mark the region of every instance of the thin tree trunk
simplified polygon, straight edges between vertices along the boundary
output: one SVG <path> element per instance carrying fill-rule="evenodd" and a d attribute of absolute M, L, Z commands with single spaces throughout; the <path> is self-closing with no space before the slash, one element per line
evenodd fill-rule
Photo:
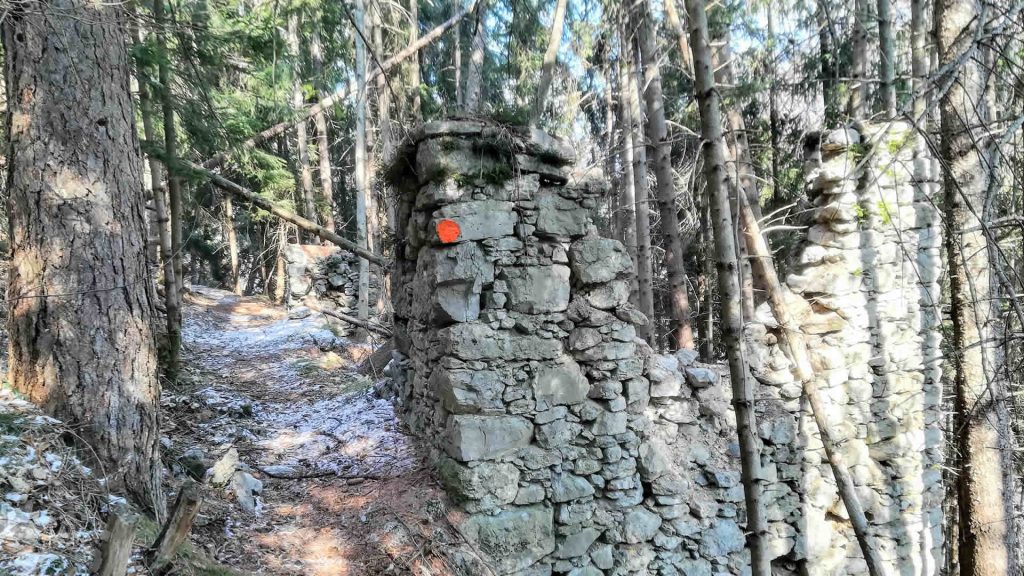
<path fill-rule="evenodd" d="M 223 232 L 228 244 L 229 261 L 230 271 L 230 284 L 232 291 L 236 294 L 241 295 L 242 289 L 239 266 L 239 254 L 238 249 L 237 234 L 234 223 L 234 217 L 233 202 L 231 196 L 226 194 L 222 196 L 222 218 Z"/>
<path fill-rule="evenodd" d="M 165 506 L 160 483 L 158 361 L 152 329 L 153 291 L 145 259 L 145 224 L 140 151 L 130 90 L 129 24 L 124 5 L 73 0 L 28 0 L 10 6 L 1 24 L 8 112 L 7 186 L 12 258 L 8 283 L 9 381 L 14 389 L 77 431 L 102 463 L 112 488 L 123 489 L 139 504 L 162 518 Z"/>
<path fill-rule="evenodd" d="M 687 289 L 683 243 L 680 235 L 674 179 L 671 157 L 671 146 L 665 114 L 660 71 L 655 43 L 656 34 L 648 9 L 647 0 L 638 2 L 636 27 L 643 70 L 643 84 L 647 107 L 647 135 L 654 152 L 654 166 L 661 220 L 661 229 L 666 249 L 665 263 L 669 284 L 669 294 L 673 319 L 675 323 L 673 345 L 678 349 L 691 349 L 695 347 L 691 323 L 690 307 Z"/>
<path fill-rule="evenodd" d="M 275 303 L 282 304 L 285 302 L 287 280 L 286 279 L 286 264 L 284 256 L 284 250 L 288 243 L 287 232 L 288 226 L 285 222 L 281 222 L 278 226 L 274 266 L 273 281 L 272 299 Z"/>
<path fill-rule="evenodd" d="M 395 149 L 394 136 L 391 121 L 391 90 L 385 74 L 377 75 L 375 91 L 377 107 L 376 112 L 377 129 L 376 158 L 370 163 L 371 169 L 367 181 L 372 185 L 381 169 L 389 164 L 393 158 Z M 392 224 L 388 215 L 392 211 L 387 207 L 386 190 L 379 195 L 371 194 L 372 204 L 368 204 L 368 224 L 373 233 L 368 235 L 370 240 L 369 247 L 371 251 L 379 251 L 382 244 L 382 234 L 385 229 L 390 230 Z M 378 6 L 374 9 L 372 38 L 374 43 L 374 50 L 378 58 L 382 57 L 386 50 L 383 32 L 383 17 Z M 380 222 L 383 213 L 384 223 Z M 381 211 L 381 204 L 386 206 Z"/>
<path fill-rule="evenodd" d="M 164 290 L 165 318 L 167 331 L 164 352 L 166 367 L 173 381 L 179 362 L 181 332 L 179 300 L 176 296 L 177 283 L 174 275 L 173 256 L 166 190 L 164 183 L 165 174 L 158 159 L 150 157 L 148 162 L 153 186 L 153 203 L 159 242 L 159 258 Z M 150 80 L 144 66 L 137 66 L 137 73 L 139 87 L 140 115 L 142 120 L 144 137 L 151 142 L 156 140 L 152 97 L 149 90 Z M 145 41 L 140 35 L 139 42 Z"/>
<path fill-rule="evenodd" d="M 714 326 L 714 293 L 711 282 L 715 275 L 715 269 L 714 260 L 711 256 L 714 242 L 710 227 L 711 219 L 710 205 L 706 194 L 704 194 L 701 203 L 700 223 L 703 248 L 702 253 L 704 290 L 703 309 L 703 320 L 700 325 L 700 349 L 701 359 L 705 362 L 710 363 L 715 361 Z"/>
<path fill-rule="evenodd" d="M 414 120 L 418 121 L 422 121 L 421 89 L 422 81 L 419 53 L 411 62 L 410 69 L 412 91 L 411 98 L 411 113 Z M 419 38 L 419 0 L 409 0 L 410 44 L 415 44 Z"/>
<path fill-rule="evenodd" d="M 321 208 L 319 212 L 319 217 L 324 227 L 330 230 L 335 231 L 333 185 L 333 175 L 329 137 L 328 110 L 320 110 L 311 116 L 315 125 L 320 187 Z M 326 98 L 327 94 L 319 89 L 323 81 L 323 49 L 320 30 L 322 22 L 318 20 L 313 27 L 310 37 L 310 53 L 318 87 L 319 98 Z"/>
<path fill-rule="evenodd" d="M 454 31 L 452 50 L 454 74 L 454 90 L 456 97 L 457 110 L 462 110 L 464 105 L 464 96 L 462 86 L 462 50 L 461 46 L 462 40 L 462 26 L 457 26 Z M 453 16 L 459 4 L 451 3 L 451 9 Z"/>
<path fill-rule="evenodd" d="M 680 56 L 682 63 L 683 72 L 687 74 L 692 78 L 693 70 L 692 52 L 689 46 L 689 41 L 687 33 L 679 16 L 676 4 L 676 0 L 665 0 L 666 19 L 670 27 L 676 36 Z"/>
<path fill-rule="evenodd" d="M 959 518 L 959 570 L 963 576 L 1009 574 L 1009 534 L 1003 478 L 1003 445 L 1009 429 L 1005 406 L 1004 385 L 995 368 L 991 320 L 997 312 L 993 308 L 988 241 L 978 216 L 985 201 L 984 157 L 978 143 L 984 130 L 980 104 L 986 95 L 978 48 L 951 72 L 958 75 L 940 103 L 941 135 L 940 152 L 944 167 L 946 239 L 949 285 L 950 315 L 953 326 L 951 348 L 953 352 L 956 428 L 960 465 L 957 478 Z M 979 0 L 938 0 L 934 5 L 941 63 L 946 64 L 966 50 L 974 39 L 976 26 L 985 21 L 985 9 Z"/>
<path fill-rule="evenodd" d="M 530 124 L 536 125 L 544 111 L 547 97 L 551 82 L 563 31 L 567 0 L 557 0 L 553 15 L 552 25 L 542 66 L 541 76 L 539 80 Z"/>
<path fill-rule="evenodd" d="M 836 75 L 837 63 L 834 52 L 835 37 L 833 23 L 830 12 L 831 8 L 829 0 L 817 0 L 815 7 L 815 16 L 818 29 L 820 71 L 825 123 L 826 127 L 834 126 L 838 120 L 839 114 L 839 105 Z"/>
<path fill-rule="evenodd" d="M 180 368 L 181 308 L 183 288 L 183 277 L 182 260 L 183 256 L 182 219 L 182 185 L 181 178 L 168 171 L 167 179 L 170 237 L 170 260 L 173 273 L 174 288 L 166 297 L 174 299 L 174 305 L 167 308 L 168 315 L 173 317 L 169 321 L 166 367 L 166 375 L 171 382 L 176 381 Z M 163 56 L 158 61 L 158 77 L 161 88 L 160 97 L 162 105 L 165 153 L 170 162 L 177 157 L 177 132 L 171 88 L 171 74 L 167 61 L 169 55 L 166 34 L 167 23 L 164 14 L 164 0 L 153 0 L 153 13 L 156 30 L 157 49 Z"/>
<path fill-rule="evenodd" d="M 633 153 L 634 149 L 631 110 L 629 103 L 629 96 L 631 84 L 628 73 L 628 66 L 624 60 L 629 57 L 628 53 L 625 34 L 620 27 L 619 31 L 621 52 L 616 64 L 618 73 L 619 103 L 617 114 L 619 129 L 619 159 L 622 171 L 622 179 L 619 198 L 619 208 L 618 212 L 624 244 L 633 264 L 633 269 L 639 271 L 639 266 L 637 249 L 635 181 L 633 171 Z M 639 307 L 638 280 L 634 277 L 631 282 L 631 302 Z"/>
<path fill-rule="evenodd" d="M 310 221 L 317 222 L 314 196 L 312 172 L 310 164 L 308 137 L 308 125 L 306 121 L 302 121 L 295 124 L 296 142 L 296 154 L 295 158 L 299 176 L 299 203 L 301 215 Z M 287 43 L 291 59 L 292 75 L 292 95 L 291 106 L 294 114 L 299 116 L 304 106 L 303 83 L 300 48 L 300 16 L 299 9 L 295 9 L 288 15 L 287 26 Z M 300 241 L 308 241 L 308 238 L 300 238 Z"/>
<path fill-rule="evenodd" d="M 356 231 L 357 243 L 360 248 L 367 249 L 369 234 L 367 218 L 367 209 L 371 201 L 371 192 L 367 178 L 366 139 L 366 48 L 362 34 L 356 34 L 356 80 L 357 86 L 354 167 L 356 206 Z M 369 263 L 365 260 L 360 260 L 359 265 L 357 307 L 357 317 L 361 320 L 367 320 L 369 315 Z M 365 10 L 363 0 L 355 0 L 355 15 L 357 26 L 360 31 L 365 31 Z"/>
<path fill-rule="evenodd" d="M 242 150 L 251 149 L 267 141 L 284 133 L 295 124 L 305 121 L 320 111 L 326 110 L 338 103 L 344 101 L 357 90 L 357 84 L 353 81 L 336 90 L 329 96 L 320 100 L 317 104 L 307 108 L 296 118 L 284 121 L 269 127 L 239 144 L 237 148 Z M 453 4 L 453 16 L 405 48 L 381 63 L 380 67 L 369 74 L 366 81 L 374 80 L 376 75 L 389 70 L 407 58 L 415 54 L 441 36 L 456 24 L 468 13 L 473 10 L 475 3 L 459 9 Z M 209 169 L 216 169 L 229 157 L 229 151 L 219 153 L 203 162 L 202 167 Z"/>
<path fill-rule="evenodd" d="M 704 0 L 686 0 L 690 22 L 690 40 L 695 70 L 695 91 L 700 111 L 701 131 L 704 141 L 704 167 L 715 241 L 722 329 L 729 364 L 741 459 L 741 472 L 745 495 L 747 540 L 751 555 L 751 568 L 753 576 L 770 576 L 771 569 L 767 546 L 767 526 L 762 499 L 760 452 L 753 409 L 754 394 L 742 348 L 743 319 L 739 306 L 740 294 L 734 230 L 729 197 L 719 96 L 715 84 Z"/>
<path fill-rule="evenodd" d="M 894 118 L 896 114 L 897 104 L 895 79 L 896 55 L 896 49 L 893 28 L 893 17 L 891 0 L 877 0 L 877 9 L 879 48 L 879 71 L 880 81 L 879 90 L 882 109 L 886 118 Z"/>
<path fill-rule="evenodd" d="M 656 335 L 653 302 L 653 265 L 651 255 L 651 242 L 649 200 L 649 184 L 648 180 L 646 150 L 643 133 L 643 118 L 640 101 L 640 82 L 633 40 L 628 35 L 623 38 L 624 57 L 627 63 L 627 71 L 625 89 L 627 94 L 629 111 L 633 180 L 634 184 L 637 249 L 637 273 L 639 310 L 651 321 L 640 329 L 642 335 L 649 343 L 656 344 L 654 339 Z"/>
<path fill-rule="evenodd" d="M 476 9 L 475 25 L 465 86 L 465 94 L 463 100 L 465 112 L 474 113 L 479 112 L 482 89 L 482 72 L 485 56 L 484 33 L 485 21 L 487 13 L 487 0 L 479 0 Z"/>
<path fill-rule="evenodd" d="M 870 16 L 868 8 L 867 0 L 854 0 L 853 50 L 851 68 L 851 81 L 848 92 L 849 92 L 847 114 L 854 120 L 864 119 L 867 111 L 867 89 L 866 78 L 868 51 L 868 32 L 865 24 Z"/>
<path fill-rule="evenodd" d="M 776 40 L 774 20 L 774 15 L 771 3 L 766 3 L 766 13 L 768 37 L 768 64 L 766 72 L 770 79 L 768 92 L 769 108 L 770 151 L 771 159 L 771 189 L 777 192 L 780 182 L 780 164 L 779 159 L 781 147 L 780 141 L 781 123 L 777 104 L 776 73 L 777 68 L 776 59 Z"/>

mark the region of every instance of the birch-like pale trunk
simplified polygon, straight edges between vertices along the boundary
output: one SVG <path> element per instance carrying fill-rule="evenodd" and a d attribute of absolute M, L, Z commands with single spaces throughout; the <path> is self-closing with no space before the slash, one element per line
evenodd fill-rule
<path fill-rule="evenodd" d="M 887 119 L 895 118 L 897 109 L 896 84 L 895 78 L 896 74 L 896 50 L 893 26 L 892 0 L 877 0 L 876 6 L 877 12 L 879 47 L 879 92 L 882 109 Z"/>
<path fill-rule="evenodd" d="M 356 85 L 357 85 L 354 162 L 354 171 L 356 206 L 356 237 L 359 248 L 368 249 L 369 230 L 367 224 L 367 208 L 371 201 L 370 197 L 371 191 L 367 176 L 366 126 L 366 55 L 367 47 L 363 40 L 366 28 L 364 0 L 355 0 L 355 14 L 356 24 L 360 33 L 355 34 L 356 52 Z M 361 321 L 369 318 L 369 262 L 360 258 L 359 265 L 357 307 L 357 316 Z"/>
<path fill-rule="evenodd" d="M 541 75 L 538 85 L 531 118 L 531 124 L 536 125 L 544 111 L 547 97 L 551 82 L 563 31 L 567 0 L 556 0 L 552 23 L 547 46 L 543 61 Z"/>
<path fill-rule="evenodd" d="M 744 360 L 742 335 L 743 321 L 740 306 L 739 272 L 727 173 L 719 96 L 715 84 L 712 58 L 704 0 L 686 0 L 690 24 L 690 44 L 693 56 L 695 92 L 699 107 L 703 140 L 704 168 L 712 216 L 721 306 L 721 321 L 723 337 L 729 364 L 741 459 L 741 472 L 745 495 L 747 543 L 751 553 L 751 568 L 753 576 L 770 576 L 771 570 L 767 547 L 767 528 L 762 499 L 760 450 L 753 410 L 753 386 Z"/>
<path fill-rule="evenodd" d="M 628 56 L 624 48 L 619 48 L 623 51 L 616 62 L 618 85 L 618 107 L 617 112 L 618 134 L 618 154 L 622 172 L 621 185 L 619 192 L 617 215 L 624 244 L 633 264 L 633 270 L 639 270 L 637 250 L 635 181 L 633 171 L 633 137 L 631 111 L 629 103 L 629 89 L 631 85 L 628 74 L 628 66 L 624 61 Z M 631 280 L 631 292 L 630 301 L 639 308 L 638 280 L 634 276 Z M 621 46 L 625 46 L 625 35 L 620 26 L 619 35 Z"/>
<path fill-rule="evenodd" d="M 310 164 L 308 134 L 308 125 L 306 121 L 296 123 L 295 127 L 296 141 L 296 151 L 295 160 L 299 176 L 299 205 L 302 216 L 314 222 L 318 220 L 315 207 L 312 171 Z M 292 88 L 291 105 L 293 113 L 300 114 L 304 106 L 303 79 L 301 62 L 300 27 L 300 14 L 299 9 L 295 9 L 289 14 L 287 22 L 287 42 L 292 69 Z M 309 241 L 309 238 L 300 238 L 300 241 Z"/>
<path fill-rule="evenodd" d="M 854 120 L 859 120 L 865 118 L 867 110 L 867 91 L 866 74 L 868 67 L 868 33 L 866 23 L 870 17 L 868 6 L 868 0 L 854 0 L 853 50 L 851 68 L 851 78 L 848 90 L 847 114 Z"/>
<path fill-rule="evenodd" d="M 463 98 L 463 107 L 466 112 L 475 113 L 479 111 L 482 88 L 482 72 L 485 55 L 484 35 L 487 10 L 487 0 L 479 0 L 476 6 L 476 13 L 472 43 L 465 84 L 465 94 Z"/>
<path fill-rule="evenodd" d="M 331 231 L 335 230 L 334 214 L 333 175 L 329 136 L 328 110 L 318 110 L 312 117 L 316 133 L 316 141 L 320 187 L 320 202 L 319 219 L 323 226 Z M 321 77 L 323 73 L 323 48 L 320 29 L 322 24 L 318 21 L 314 25 L 310 35 L 309 48 L 315 76 L 318 83 L 322 81 Z M 321 99 L 328 95 L 322 91 L 318 90 Z"/>

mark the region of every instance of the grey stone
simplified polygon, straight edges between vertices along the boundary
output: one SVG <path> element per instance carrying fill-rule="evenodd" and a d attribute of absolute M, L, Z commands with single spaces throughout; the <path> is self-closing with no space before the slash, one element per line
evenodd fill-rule
<path fill-rule="evenodd" d="M 551 500 L 556 503 L 565 502 L 572 500 L 589 496 L 594 494 L 594 488 L 586 478 L 567 473 L 553 475 L 551 483 Z"/>
<path fill-rule="evenodd" d="M 745 545 L 745 538 L 743 532 L 734 520 L 723 519 L 714 523 L 710 529 L 704 531 L 698 545 L 698 549 L 703 557 L 710 558 L 722 557 L 742 550 Z"/>
<path fill-rule="evenodd" d="M 719 381 L 719 375 L 713 370 L 708 368 L 698 367 L 688 367 L 686 370 L 686 378 L 688 383 L 695 388 L 704 388 L 716 385 Z"/>
<path fill-rule="evenodd" d="M 597 309 L 606 310 L 614 309 L 625 304 L 628 300 L 630 291 L 629 282 L 622 280 L 617 280 L 609 283 L 598 285 L 586 290 L 585 295 L 586 300 L 589 305 Z"/>
<path fill-rule="evenodd" d="M 466 414 L 477 413 L 483 410 L 495 410 L 503 408 L 502 397 L 504 386 L 501 375 L 497 371 L 489 370 L 449 370 L 438 366 L 431 376 L 430 385 L 439 395 L 445 408 L 450 412 L 457 414 Z"/>
<path fill-rule="evenodd" d="M 628 417 L 627 412 L 613 412 L 601 409 L 591 427 L 591 432 L 596 435 L 611 435 L 626 433 Z"/>
<path fill-rule="evenodd" d="M 617 360 L 628 359 L 636 353 L 636 345 L 631 342 L 616 342 L 604 342 L 588 349 L 576 353 L 575 357 L 581 361 Z"/>
<path fill-rule="evenodd" d="M 472 467 L 465 466 L 450 458 L 441 457 L 438 463 L 438 474 L 442 483 L 457 501 L 476 500 L 479 509 L 496 507 L 513 501 L 518 493 L 519 470 L 513 464 L 484 462 Z"/>
<path fill-rule="evenodd" d="M 669 466 L 667 455 L 668 448 L 656 440 L 640 443 L 638 459 L 638 468 L 641 474 L 642 480 L 649 481 L 658 478 L 666 472 Z"/>
<path fill-rule="evenodd" d="M 623 521 L 623 535 L 625 542 L 632 544 L 643 542 L 650 540 L 654 537 L 662 523 L 661 516 L 642 507 L 631 510 L 625 514 Z"/>
<path fill-rule="evenodd" d="M 480 310 L 480 283 L 472 280 L 467 282 L 451 283 L 437 286 L 433 294 L 434 302 L 434 308 L 432 318 L 432 323 L 442 325 L 457 322 L 470 322 L 479 318 Z"/>
<path fill-rule="evenodd" d="M 509 307 L 513 310 L 532 314 L 564 311 L 568 307 L 570 292 L 570 269 L 563 265 L 508 268 L 504 270 L 504 278 L 508 285 Z"/>
<path fill-rule="evenodd" d="M 463 243 L 450 246 L 426 248 L 420 251 L 417 269 L 430 274 L 430 282 L 436 285 L 441 285 L 453 282 L 478 282 L 485 284 L 494 281 L 494 265 L 488 258 L 481 247 L 475 243 Z"/>
<path fill-rule="evenodd" d="M 711 564 L 708 560 L 701 558 L 691 559 L 693 558 L 685 558 L 676 563 L 680 573 L 686 576 L 712 576 L 712 568 Z"/>
<path fill-rule="evenodd" d="M 509 573 L 528 568 L 540 559 L 554 551 L 555 543 L 553 528 L 553 509 L 538 506 L 517 508 L 492 515 L 476 514 L 469 517 L 456 527 L 499 573 Z"/>
<path fill-rule="evenodd" d="M 224 486 L 230 481 L 239 464 L 239 457 L 237 449 L 232 447 L 207 471 L 212 485 L 217 486 Z"/>
<path fill-rule="evenodd" d="M 578 364 L 570 356 L 562 354 L 555 362 L 544 364 L 536 368 L 533 383 L 534 399 L 547 401 L 551 405 L 567 405 L 582 402 L 586 397 L 589 387 L 589 383 Z"/>
<path fill-rule="evenodd" d="M 460 461 L 495 459 L 513 450 L 529 445 L 533 432 L 533 425 L 529 420 L 516 416 L 498 416 L 451 415 L 448 420 L 446 435 L 445 450 L 452 457 Z"/>
<path fill-rule="evenodd" d="M 603 545 L 595 546 L 591 553 L 591 560 L 593 561 L 594 565 L 603 570 L 608 570 L 612 568 L 614 564 L 613 551 L 612 545 L 602 544 Z"/>
<path fill-rule="evenodd" d="M 689 349 L 680 349 L 674 353 L 680 366 L 685 367 L 690 365 L 696 361 L 699 356 L 698 351 Z"/>
<path fill-rule="evenodd" d="M 528 485 L 520 487 L 514 500 L 514 503 L 518 505 L 526 505 L 541 502 L 545 496 L 545 491 L 542 485 L 536 484 L 528 484 Z"/>
<path fill-rule="evenodd" d="M 586 327 L 580 327 L 573 330 L 570 334 L 568 342 L 570 349 L 576 351 L 588 349 L 598 344 L 602 341 L 602 337 L 600 333 L 596 328 Z"/>
<path fill-rule="evenodd" d="M 554 554 L 555 558 L 564 559 L 579 557 L 585 555 L 591 545 L 600 535 L 602 531 L 592 528 L 586 528 L 579 532 L 565 537 L 559 542 Z"/>
<path fill-rule="evenodd" d="M 483 200 L 448 205 L 443 207 L 435 212 L 431 224 L 431 231 L 435 231 L 439 220 L 448 219 L 455 221 L 459 226 L 460 232 L 457 242 L 462 242 L 509 236 L 513 234 L 514 227 L 518 220 L 518 215 L 514 209 L 514 203 L 490 200 Z"/>
<path fill-rule="evenodd" d="M 556 191 L 543 190 L 536 196 L 537 212 L 536 233 L 543 236 L 570 237 L 580 236 L 585 233 L 589 220 L 589 210 L 582 207 L 575 201 L 562 197 Z"/>
<path fill-rule="evenodd" d="M 471 323 L 460 323 L 438 330 L 438 339 L 443 353 L 467 360 L 495 359 L 512 360 L 541 360 L 558 358 L 562 353 L 561 341 L 535 336 L 517 334 L 502 330 L 496 330 L 485 324 Z"/>
<path fill-rule="evenodd" d="M 580 424 L 567 422 L 564 420 L 557 420 L 552 422 L 538 426 L 536 429 L 536 435 L 538 444 L 546 448 L 555 448 L 568 445 L 579 435 L 583 428 Z"/>
<path fill-rule="evenodd" d="M 595 237 L 581 239 L 575 242 L 570 246 L 569 257 L 574 277 L 584 284 L 592 284 L 605 283 L 632 272 L 632 260 L 622 244 L 617 240 Z"/>
<path fill-rule="evenodd" d="M 231 475 L 230 482 L 230 487 L 234 493 L 239 504 L 242 509 L 251 514 L 258 514 L 261 507 L 257 496 L 262 493 L 263 485 L 261 481 L 255 478 L 246 472 L 240 471 L 236 471 Z"/>

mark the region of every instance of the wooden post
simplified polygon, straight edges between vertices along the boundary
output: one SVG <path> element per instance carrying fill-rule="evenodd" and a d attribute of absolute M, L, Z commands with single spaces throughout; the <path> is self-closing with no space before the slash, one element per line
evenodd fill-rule
<path fill-rule="evenodd" d="M 176 499 L 171 516 L 161 531 L 149 554 L 151 573 L 157 575 L 166 573 L 172 565 L 176 551 L 187 538 L 202 501 L 202 497 L 198 486 L 194 481 L 188 480 L 181 488 Z"/>
<path fill-rule="evenodd" d="M 105 530 L 104 541 L 101 550 L 101 565 L 97 572 L 97 576 L 125 576 L 132 549 L 136 528 L 135 520 L 123 512 L 112 511 Z"/>

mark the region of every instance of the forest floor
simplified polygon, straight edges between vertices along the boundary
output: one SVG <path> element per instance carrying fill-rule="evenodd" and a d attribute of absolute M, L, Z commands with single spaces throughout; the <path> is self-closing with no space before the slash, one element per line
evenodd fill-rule
<path fill-rule="evenodd" d="M 218 562 L 248 572 L 271 575 L 456 574 L 450 550 L 464 544 L 448 522 L 445 493 L 431 477 L 411 441 L 402 431 L 389 399 L 380 398 L 372 380 L 357 373 L 357 364 L 373 350 L 335 335 L 324 316 L 270 305 L 264 298 L 240 297 L 218 290 L 195 286 L 187 297 L 183 335 L 188 386 L 164 394 L 165 435 L 170 441 L 169 452 L 180 460 L 201 455 L 206 465 L 238 455 L 238 468 L 262 482 L 261 490 L 247 511 L 232 487 L 210 489 L 194 529 L 192 541 Z"/>

